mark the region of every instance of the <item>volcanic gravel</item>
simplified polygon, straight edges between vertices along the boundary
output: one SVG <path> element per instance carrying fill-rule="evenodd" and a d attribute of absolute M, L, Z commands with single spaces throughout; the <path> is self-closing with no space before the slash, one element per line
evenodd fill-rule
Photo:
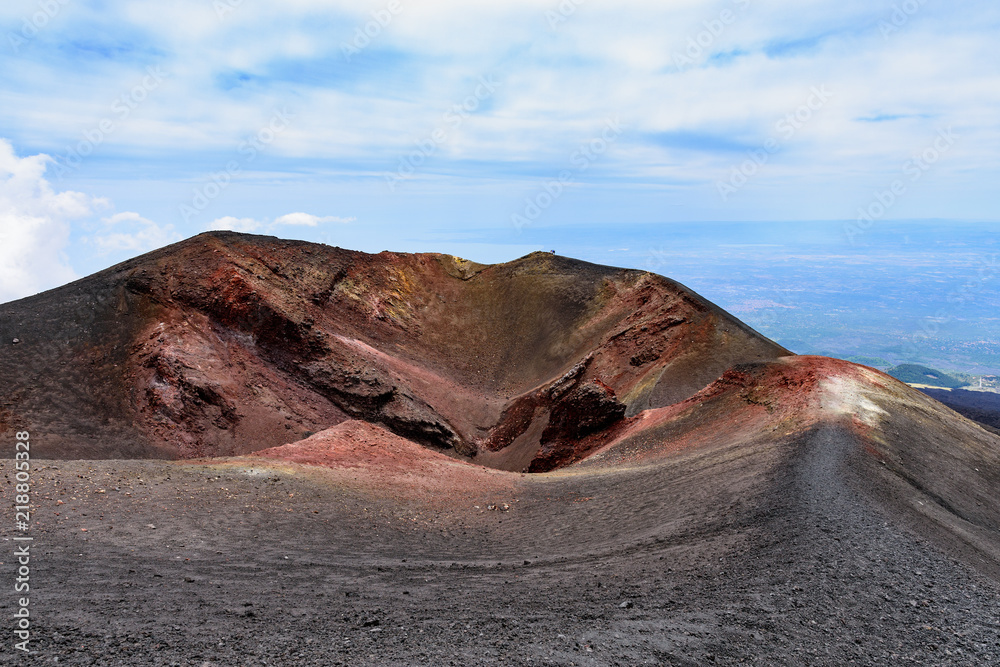
<path fill-rule="evenodd" d="M 823 426 L 801 437 L 748 451 L 730 447 L 706 448 L 643 467 L 530 475 L 507 474 L 510 484 L 446 497 L 408 496 L 403 486 L 373 490 L 311 467 L 236 459 L 191 464 L 129 461 L 37 461 L 32 593 L 36 653 L 28 659 L 4 650 L 2 664 L 133 665 L 667 665 L 742 664 L 790 665 L 991 664 L 1000 658 L 1000 589 L 988 568 L 973 569 L 891 503 L 863 492 L 872 482 L 853 434 Z M 0 463 L 5 477 L 12 477 L 11 461 Z M 13 577 L 9 555 L 0 572 Z"/>

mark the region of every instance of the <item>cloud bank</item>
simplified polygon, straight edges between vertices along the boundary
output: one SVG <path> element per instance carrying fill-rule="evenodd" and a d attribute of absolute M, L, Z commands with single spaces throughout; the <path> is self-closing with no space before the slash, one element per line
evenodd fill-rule
<path fill-rule="evenodd" d="M 70 281 L 77 277 L 70 265 L 65 252 L 72 222 L 92 215 L 94 209 L 104 203 L 81 193 L 72 191 L 56 192 L 44 177 L 49 158 L 43 154 L 19 159 L 8 140 L 0 139 L 0 302 L 21 298 Z"/>
<path fill-rule="evenodd" d="M 539 209 L 530 226 L 614 225 L 618 222 L 685 223 L 701 221 L 856 220 L 917 162 L 930 168 L 883 214 L 886 219 L 930 218 L 1000 221 L 994 191 L 1000 176 L 1000 61 L 994 55 L 1000 8 L 994 1 L 970 0 L 956 7 L 922 0 L 818 0 L 807 5 L 789 0 L 621 0 L 525 0 L 471 4 L 454 0 L 292 0 L 284 3 L 112 0 L 100 3 L 60 2 L 43 27 L 31 25 L 39 3 L 19 0 L 0 6 L 0 45 L 12 66 L 0 68 L 0 127 L 23 155 L 52 155 L 47 177 L 67 201 L 76 197 L 80 216 L 49 211 L 5 234 L 37 240 L 54 276 L 87 262 L 77 249 L 120 254 L 212 228 L 260 231 L 376 248 L 390 240 L 402 251 L 431 239 L 456 239 L 472 229 L 503 228 L 520 244 L 512 218 Z M 95 198 L 106 192 L 133 216 L 91 221 Z M 945 153 L 926 159 L 942 132 L 957 138 Z M 608 122 L 622 126 L 612 145 L 601 144 Z M 94 238 L 93 244 L 66 244 L 67 234 Z"/>
<path fill-rule="evenodd" d="M 43 154 L 20 158 L 8 140 L 0 138 L 0 303 L 28 296 L 67 283 L 79 277 L 69 257 L 74 225 L 97 230 L 92 235 L 77 239 L 82 243 L 88 243 L 100 254 L 116 259 L 128 257 L 168 244 L 181 238 L 168 226 L 162 226 L 133 212 L 114 213 L 95 226 L 92 219 L 100 213 L 114 207 L 109 200 L 73 191 L 57 191 L 46 178 L 47 168 L 54 162 L 50 156 Z"/>

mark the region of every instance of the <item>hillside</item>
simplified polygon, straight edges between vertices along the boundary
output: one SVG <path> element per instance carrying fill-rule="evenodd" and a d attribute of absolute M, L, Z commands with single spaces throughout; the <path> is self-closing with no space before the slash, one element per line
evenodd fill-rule
<path fill-rule="evenodd" d="M 934 387 L 949 388 L 957 388 L 968 386 L 968 382 L 956 378 L 946 373 L 917 364 L 901 364 L 887 369 L 887 373 L 903 382 L 910 384 L 917 384 Z"/>
<path fill-rule="evenodd" d="M 1000 394 L 989 392 L 960 390 L 962 389 L 950 390 L 925 388 L 920 391 L 939 401 L 964 416 L 988 427 L 996 433 L 1000 433 Z"/>
<path fill-rule="evenodd" d="M 37 658 L 49 664 L 204 664 L 347 665 L 450 664 L 501 665 L 771 664 L 776 665 L 992 664 L 1000 644 L 1000 437 L 888 374 L 843 360 L 790 354 L 677 282 L 646 272 L 603 267 L 541 252 L 490 267 L 439 254 L 363 253 L 260 236 L 204 234 L 52 291 L 0 307 L 0 432 L 31 431 L 31 535 L 44 554 L 33 559 L 32 618 L 40 636 Z M 15 461 L 0 460 L 8 490 L 16 479 Z M 7 504 L 3 520 L 15 526 L 15 506 Z"/>
<path fill-rule="evenodd" d="M 59 289 L 0 307 L 0 371 L 6 379 L 0 425 L 16 423 L 47 430 L 38 455 L 54 458 L 180 458 L 240 454 L 291 442 L 349 419 L 362 419 L 438 450 L 503 469 L 549 468 L 581 455 L 575 441 L 645 409 L 669 405 L 694 394 L 734 364 L 773 359 L 788 353 L 681 285 L 653 274 L 598 266 L 539 252 L 506 264 L 483 266 L 445 255 L 367 254 L 313 244 L 224 232 L 205 234 L 122 264 Z"/>

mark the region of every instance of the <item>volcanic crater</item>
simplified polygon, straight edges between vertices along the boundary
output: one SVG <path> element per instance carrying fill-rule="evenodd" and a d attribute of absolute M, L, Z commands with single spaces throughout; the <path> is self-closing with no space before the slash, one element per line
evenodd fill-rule
<path fill-rule="evenodd" d="M 40 657 L 106 664 L 516 664 L 614 665 L 655 664 L 986 664 L 1000 658 L 1000 437 L 880 371 L 835 359 L 793 355 L 690 290 L 664 277 L 536 252 L 505 264 L 483 265 L 444 254 L 366 253 L 268 237 L 213 231 L 161 249 L 57 289 L 0 306 L 0 434 L 31 431 L 36 544 L 46 545 L 37 567 Z M 2 461 L 8 490 L 13 488 L 13 461 Z"/>
<path fill-rule="evenodd" d="M 6 318 L 4 337 L 23 341 L 8 350 L 15 383 L 27 393 L 13 408 L 16 420 L 44 422 L 54 439 L 39 446 L 44 456 L 192 458 L 244 454 L 288 443 L 350 420 L 362 420 L 440 452 L 499 469 L 541 473 L 583 458 L 635 415 L 687 399 L 735 364 L 766 361 L 790 354 L 681 285 L 650 273 L 601 267 L 540 252 L 506 264 L 486 266 L 446 255 L 385 253 L 372 255 L 311 244 L 227 233 L 211 233 L 119 266 L 33 300 L 33 307 Z M 84 373 L 97 395 L 81 395 L 80 381 L 47 387 L 34 359 L 45 348 L 60 356 L 60 366 Z M 52 409 L 72 403 L 73 411 Z"/>

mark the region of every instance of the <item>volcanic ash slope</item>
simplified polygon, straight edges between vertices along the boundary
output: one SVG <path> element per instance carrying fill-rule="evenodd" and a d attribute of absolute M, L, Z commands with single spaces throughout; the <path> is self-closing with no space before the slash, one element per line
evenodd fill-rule
<path fill-rule="evenodd" d="M 843 361 L 790 354 L 689 290 L 665 278 L 538 253 L 490 267 L 438 254 L 364 253 L 258 236 L 211 232 L 49 292 L 0 307 L 0 432 L 31 430 L 32 488 L 40 503 L 32 529 L 45 549 L 35 610 L 44 625 L 42 657 L 114 656 L 123 665 L 203 662 L 241 664 L 254 656 L 273 664 L 414 664 L 414 655 L 444 664 L 739 664 L 989 664 L 999 654 L 1000 438 L 886 374 Z M 13 462 L 0 462 L 10 484 Z"/>
<path fill-rule="evenodd" d="M 507 264 L 483 266 L 445 255 L 384 253 L 372 255 L 319 245 L 230 233 L 209 233 L 138 258 L 58 289 L 0 308 L 0 366 L 7 381 L 2 424 L 40 425 L 48 436 L 38 444 L 38 455 L 54 458 L 183 458 L 243 454 L 291 442 L 351 419 L 371 423 L 438 451 L 500 469 L 545 471 L 585 457 L 580 439 L 610 429 L 645 409 L 663 407 L 691 397 L 733 365 L 774 359 L 788 353 L 681 285 L 650 273 L 603 267 L 538 252 Z"/>

